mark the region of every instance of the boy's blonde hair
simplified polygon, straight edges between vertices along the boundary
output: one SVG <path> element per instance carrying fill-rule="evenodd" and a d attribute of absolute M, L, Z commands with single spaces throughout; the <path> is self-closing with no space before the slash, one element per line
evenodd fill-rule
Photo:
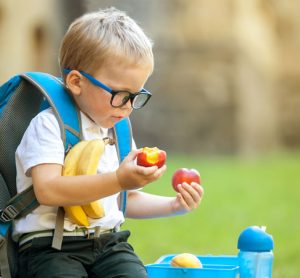
<path fill-rule="evenodd" d="M 86 71 L 91 74 L 100 69 L 103 62 L 111 58 L 120 57 L 134 63 L 144 63 L 149 64 L 153 67 L 153 63 L 152 43 L 135 21 L 125 14 L 125 13 L 114 8 L 102 10 L 97 12 L 89 13 L 82 16 L 77 19 L 71 24 L 62 41 L 60 49 L 59 63 L 62 74 L 64 68 L 80 70 Z"/>

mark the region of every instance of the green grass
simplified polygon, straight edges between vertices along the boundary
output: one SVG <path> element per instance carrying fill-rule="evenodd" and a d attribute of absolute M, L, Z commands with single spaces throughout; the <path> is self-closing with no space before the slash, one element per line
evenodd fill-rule
<path fill-rule="evenodd" d="M 205 192 L 203 200 L 199 208 L 191 213 L 183 216 L 148 220 L 127 220 L 122 228 L 131 230 L 132 234 L 130 242 L 145 264 L 152 263 L 161 256 L 167 254 L 187 252 L 196 254 L 231 255 L 237 254 L 237 240 L 240 233 L 244 228 L 253 225 L 262 225 L 267 226 L 267 232 L 273 235 L 275 247 L 274 252 L 274 259 L 273 278 L 295 278 L 300 276 L 300 219 L 299 215 L 300 199 L 300 153 L 294 154 L 281 154 L 264 157 L 245 159 L 230 157 L 215 158 L 183 156 L 168 154 L 168 169 L 164 176 L 157 182 L 147 187 L 145 191 L 157 194 L 169 196 L 174 195 L 171 185 L 171 177 L 175 169 L 182 167 L 195 168 L 200 171 Z"/>

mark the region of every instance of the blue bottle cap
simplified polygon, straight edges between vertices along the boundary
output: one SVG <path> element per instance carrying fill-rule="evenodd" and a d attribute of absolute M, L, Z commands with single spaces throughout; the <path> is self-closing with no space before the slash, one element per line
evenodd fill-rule
<path fill-rule="evenodd" d="M 273 237 L 265 232 L 265 227 L 251 226 L 242 231 L 242 232 L 239 237 L 238 242 L 238 249 L 243 250 L 241 251 L 260 252 L 266 252 L 272 250 L 273 250 Z"/>

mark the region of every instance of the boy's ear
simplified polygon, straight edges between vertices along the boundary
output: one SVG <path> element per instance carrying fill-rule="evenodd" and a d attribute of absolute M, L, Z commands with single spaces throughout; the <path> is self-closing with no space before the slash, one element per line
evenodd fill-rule
<path fill-rule="evenodd" d="M 67 75 L 66 80 L 66 85 L 69 90 L 75 95 L 80 95 L 81 93 L 82 88 L 81 87 L 82 76 L 78 71 L 74 70 L 73 70 Z"/>

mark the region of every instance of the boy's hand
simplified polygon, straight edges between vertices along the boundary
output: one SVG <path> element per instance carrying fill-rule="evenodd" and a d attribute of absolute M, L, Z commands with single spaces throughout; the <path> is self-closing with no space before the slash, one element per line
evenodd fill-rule
<path fill-rule="evenodd" d="M 136 165 L 135 160 L 138 153 L 142 150 L 138 149 L 140 150 L 135 150 L 131 151 L 128 155 L 123 161 L 120 166 L 117 170 L 116 173 L 120 186 L 123 190 L 127 190 L 140 188 L 156 180 L 162 176 L 166 169 L 165 165 L 160 168 L 156 166 L 149 167 L 145 167 Z"/>
<path fill-rule="evenodd" d="M 204 191 L 201 185 L 197 184 L 199 183 L 192 182 L 191 185 L 184 183 L 178 185 L 178 191 L 177 195 L 174 199 L 172 203 L 172 209 L 174 214 L 181 214 L 192 211 L 193 210 L 197 208 L 201 201 L 203 194 Z"/>

